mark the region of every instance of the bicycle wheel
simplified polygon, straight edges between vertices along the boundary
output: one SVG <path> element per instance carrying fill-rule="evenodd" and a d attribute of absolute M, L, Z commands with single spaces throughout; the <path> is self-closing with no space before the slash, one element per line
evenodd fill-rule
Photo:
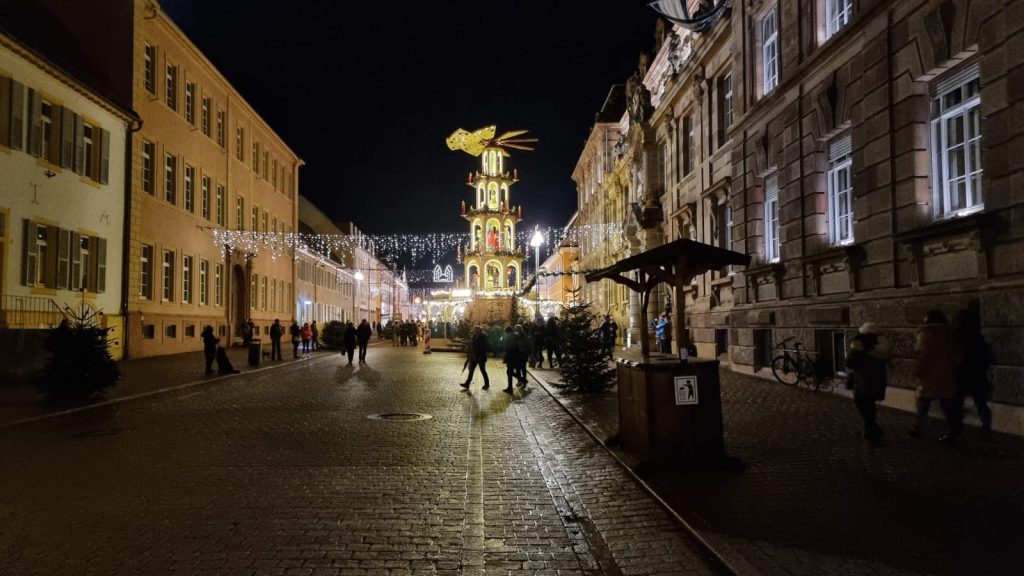
<path fill-rule="evenodd" d="M 794 386 L 800 381 L 800 373 L 796 364 L 787 356 L 778 356 L 773 359 L 772 366 L 772 371 L 776 379 L 780 382 L 788 386 Z"/>

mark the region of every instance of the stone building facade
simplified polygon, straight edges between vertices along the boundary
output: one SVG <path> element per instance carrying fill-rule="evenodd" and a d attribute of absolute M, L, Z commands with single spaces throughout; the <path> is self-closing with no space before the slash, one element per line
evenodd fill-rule
<path fill-rule="evenodd" d="M 240 339 L 242 325 L 251 318 L 260 337 L 275 319 L 291 322 L 296 300 L 293 258 L 277 257 L 242 243 L 229 247 L 214 241 L 214 229 L 285 235 L 296 231 L 299 159 L 155 2 L 135 1 L 133 106 L 144 122 L 133 138 L 130 225 L 130 252 L 127 265 L 129 356 L 138 357 L 202 349 L 200 335 L 203 325 L 211 324 L 226 343 Z"/>
<path fill-rule="evenodd" d="M 697 280 L 686 296 L 688 335 L 703 356 L 718 355 L 734 370 L 770 376 L 770 362 L 779 343 L 799 341 L 814 354 L 821 377 L 842 377 L 846 344 L 863 322 L 875 322 L 894 341 L 896 353 L 886 404 L 910 410 L 913 402 L 913 339 L 927 311 L 940 308 L 952 321 L 973 304 L 980 310 L 983 333 L 992 347 L 995 428 L 1024 434 L 1024 349 L 1019 344 L 1024 324 L 1024 259 L 1021 255 L 1023 197 L 1016 189 L 1024 176 L 1022 104 L 1015 96 L 1020 80 L 1018 47 L 1024 39 L 1024 3 L 977 0 L 750 0 L 732 3 L 731 13 L 697 34 L 678 27 L 660 29 L 654 59 L 641 59 L 640 82 L 627 92 L 631 117 L 624 129 L 635 210 L 624 226 L 643 249 L 684 236 L 754 256 L 749 268 L 712 272 Z M 661 239 L 646 230 L 645 207 L 660 218 Z"/>

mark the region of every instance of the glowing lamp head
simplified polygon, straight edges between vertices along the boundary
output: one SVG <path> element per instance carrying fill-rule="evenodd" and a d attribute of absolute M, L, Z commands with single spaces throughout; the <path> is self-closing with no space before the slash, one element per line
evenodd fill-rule
<path fill-rule="evenodd" d="M 363 281 L 365 278 L 364 274 L 360 271 L 356 271 L 354 278 L 359 282 Z"/>
<path fill-rule="evenodd" d="M 530 244 L 531 246 L 536 248 L 544 244 L 544 237 L 542 233 L 540 233 L 539 229 L 535 229 L 535 231 L 531 239 Z"/>

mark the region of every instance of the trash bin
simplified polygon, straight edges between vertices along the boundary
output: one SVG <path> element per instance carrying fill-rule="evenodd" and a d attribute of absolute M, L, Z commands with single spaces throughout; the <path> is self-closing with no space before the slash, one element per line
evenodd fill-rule
<path fill-rule="evenodd" d="M 624 448 L 646 461 L 675 462 L 718 459 L 724 455 L 724 448 L 718 360 L 693 358 L 684 362 L 672 356 L 654 357 L 645 362 L 638 356 L 617 359 L 619 410 L 619 441 Z"/>
<path fill-rule="evenodd" d="M 255 367 L 260 365 L 262 357 L 262 340 L 256 339 L 251 341 L 248 351 L 248 365 Z"/>

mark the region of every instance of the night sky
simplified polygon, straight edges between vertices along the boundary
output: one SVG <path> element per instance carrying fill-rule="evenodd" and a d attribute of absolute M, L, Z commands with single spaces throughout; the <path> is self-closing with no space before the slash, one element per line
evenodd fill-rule
<path fill-rule="evenodd" d="M 499 131 L 528 128 L 540 141 L 535 152 L 515 152 L 509 165 L 519 169 L 521 181 L 512 191 L 512 203 L 523 204 L 525 226 L 563 226 L 575 210 L 576 196 L 571 174 L 595 117 L 613 83 L 623 83 L 636 67 L 640 51 L 652 49 L 656 14 L 642 1 L 569 2 L 562 0 L 444 0 L 433 2 L 374 2 L 252 0 L 159 0 L 162 7 L 307 165 L 300 170 L 300 191 L 334 220 L 352 220 L 367 233 L 466 232 L 466 222 L 459 217 L 459 201 L 471 198 L 465 175 L 478 166 L 478 159 L 448 149 L 443 140 L 458 127 L 474 130 L 495 123 Z"/>

